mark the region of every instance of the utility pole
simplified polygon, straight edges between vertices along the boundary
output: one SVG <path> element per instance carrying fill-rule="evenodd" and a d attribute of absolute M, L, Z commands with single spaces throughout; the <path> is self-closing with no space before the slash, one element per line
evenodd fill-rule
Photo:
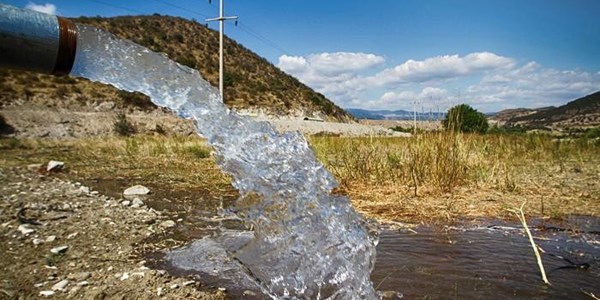
<path fill-rule="evenodd" d="M 413 118 L 414 116 L 413 125 L 413 130 L 415 136 L 417 132 L 417 125 L 416 108 L 417 102 L 416 98 L 413 102 Z"/>
<path fill-rule="evenodd" d="M 219 46 L 219 89 L 221 98 L 224 103 L 224 88 L 223 84 L 224 70 L 223 47 L 224 33 L 224 21 L 229 20 L 236 20 L 239 18 L 236 16 L 232 16 L 224 17 L 224 9 L 223 0 L 220 0 L 219 17 L 206 19 L 205 22 L 219 21 L 219 29 L 220 33 Z M 209 0 L 210 4 L 211 0 Z M 236 23 L 237 26 L 237 20 Z"/>

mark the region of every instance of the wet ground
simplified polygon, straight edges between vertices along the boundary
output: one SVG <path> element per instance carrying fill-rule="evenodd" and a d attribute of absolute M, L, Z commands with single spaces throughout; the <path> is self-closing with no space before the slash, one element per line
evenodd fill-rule
<path fill-rule="evenodd" d="M 581 216 L 573 216 L 561 221 L 531 221 L 531 226 L 537 243 L 545 252 L 542 257 L 551 286 L 543 284 L 530 244 L 519 224 L 512 222 L 492 220 L 468 222 L 452 227 L 422 226 L 414 228 L 416 232 L 383 228 L 377 250 L 377 262 L 371 279 L 380 291 L 398 291 L 407 299 L 594 299 L 591 295 L 600 296 L 600 218 Z M 240 222 L 215 217 L 223 207 L 227 207 L 237 198 L 234 190 L 225 196 L 214 197 L 203 191 L 162 192 L 164 187 L 152 187 L 154 192 L 146 201 L 153 208 L 168 213 L 181 220 L 171 232 L 158 238 L 178 240 L 178 244 L 189 243 L 224 228 L 239 230 L 245 229 Z M 215 274 L 179 269 L 165 259 L 164 253 L 147 253 L 148 262 L 152 268 L 165 269 L 175 276 L 196 275 L 208 288 L 225 286 L 233 299 L 262 299 L 259 290 L 251 285 L 241 285 L 239 280 L 224 279 Z M 103 180 L 90 183 L 101 191 L 120 191 L 130 183 L 131 179 L 116 179 L 112 181 Z"/>
<path fill-rule="evenodd" d="M 390 231 L 383 231 L 377 249 L 377 262 L 371 278 L 379 290 L 394 290 L 402 292 L 406 299 L 592 299 L 589 294 L 600 295 L 600 244 L 598 240 L 598 230 L 600 226 L 600 218 L 572 217 L 570 222 L 557 222 L 546 224 L 537 224 L 539 229 L 534 229 L 532 233 L 537 238 L 536 242 L 545 252 L 542 257 L 550 285 L 543 284 L 530 243 L 517 224 L 491 221 L 487 224 L 471 225 L 441 229 L 426 227 L 416 228 L 417 233 Z"/>

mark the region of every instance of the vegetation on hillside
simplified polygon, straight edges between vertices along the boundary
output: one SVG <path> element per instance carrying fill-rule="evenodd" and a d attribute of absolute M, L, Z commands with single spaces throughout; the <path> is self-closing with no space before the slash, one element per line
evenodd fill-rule
<path fill-rule="evenodd" d="M 325 97 L 309 88 L 293 77 L 286 74 L 267 61 L 227 37 L 224 44 L 225 58 L 225 102 L 230 108 L 245 109 L 262 109 L 277 115 L 285 115 L 295 110 L 318 115 L 322 113 L 321 117 L 334 121 L 350 121 L 352 117 Z M 200 74 L 214 86 L 218 86 L 218 33 L 196 22 L 174 17 L 154 15 L 152 16 L 130 16 L 110 18 L 95 18 L 81 17 L 75 21 L 98 27 L 113 33 L 119 37 L 131 40 L 158 52 L 162 52 L 177 62 L 199 70 Z M 33 101 L 38 104 L 52 106 L 68 106 L 72 104 L 89 104 L 113 101 L 119 107 L 139 107 L 146 109 L 154 107 L 144 95 L 119 91 L 112 87 L 77 78 L 42 75 L 28 72 L 0 69 L 0 106 L 17 101 Z"/>
<path fill-rule="evenodd" d="M 526 127 L 546 127 L 550 126 L 555 127 L 559 127 L 564 129 L 570 127 L 579 127 L 600 126 L 600 91 L 572 101 L 564 105 L 557 107 L 553 107 L 543 108 L 528 112 L 524 109 L 518 110 L 507 110 L 498 113 L 499 119 L 508 126 L 514 126 L 518 125 Z"/>

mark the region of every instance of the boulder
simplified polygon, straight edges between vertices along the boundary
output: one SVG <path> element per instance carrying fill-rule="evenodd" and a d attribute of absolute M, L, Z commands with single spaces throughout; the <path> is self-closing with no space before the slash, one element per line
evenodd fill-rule
<path fill-rule="evenodd" d="M 150 189 L 142 185 L 134 185 L 136 186 L 132 186 L 124 190 L 123 195 L 123 196 L 127 197 L 131 197 L 143 195 L 146 195 L 150 193 Z"/>

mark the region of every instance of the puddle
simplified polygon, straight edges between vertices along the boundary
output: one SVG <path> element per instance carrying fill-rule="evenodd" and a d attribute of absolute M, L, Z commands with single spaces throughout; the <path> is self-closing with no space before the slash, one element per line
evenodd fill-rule
<path fill-rule="evenodd" d="M 542 257 L 548 278 L 552 285 L 548 287 L 542 283 L 534 256 L 528 240 L 517 225 L 497 222 L 493 224 L 452 228 L 442 230 L 426 227 L 416 228 L 417 234 L 387 231 L 383 231 L 380 236 L 380 243 L 377 248 L 377 259 L 375 269 L 371 277 L 378 290 L 398 290 L 408 299 L 591 299 L 585 292 L 600 296 L 600 245 L 597 232 L 600 227 L 600 219 L 588 217 L 571 217 L 569 222 L 546 224 L 544 230 L 533 230 L 532 234 L 537 237 L 536 243 L 547 252 Z M 576 224 L 577 230 L 596 233 L 573 233 Z"/>

